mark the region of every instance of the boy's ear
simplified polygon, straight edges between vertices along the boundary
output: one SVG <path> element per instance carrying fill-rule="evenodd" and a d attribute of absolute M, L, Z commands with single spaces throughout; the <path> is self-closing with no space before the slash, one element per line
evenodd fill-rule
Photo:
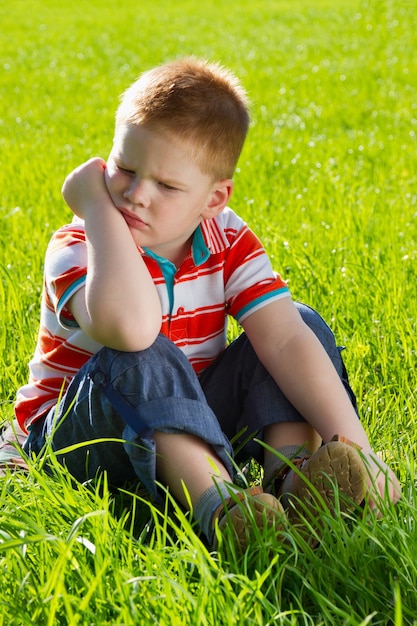
<path fill-rule="evenodd" d="M 212 218 L 219 214 L 226 206 L 232 194 L 233 188 L 233 183 L 232 179 L 224 179 L 216 182 L 213 186 L 212 192 L 208 203 L 201 216 L 205 219 Z"/>

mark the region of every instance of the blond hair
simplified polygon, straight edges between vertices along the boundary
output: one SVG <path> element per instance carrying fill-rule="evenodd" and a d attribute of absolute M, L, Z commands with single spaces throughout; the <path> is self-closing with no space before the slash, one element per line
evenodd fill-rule
<path fill-rule="evenodd" d="M 191 57 L 167 63 L 145 72 L 122 94 L 121 103 L 116 114 L 116 127 L 126 123 L 140 125 L 183 141 L 190 153 L 203 173 L 211 175 L 216 180 L 231 178 L 245 140 L 249 125 L 248 99 L 245 92 L 238 80 L 230 71 L 217 64 Z"/>

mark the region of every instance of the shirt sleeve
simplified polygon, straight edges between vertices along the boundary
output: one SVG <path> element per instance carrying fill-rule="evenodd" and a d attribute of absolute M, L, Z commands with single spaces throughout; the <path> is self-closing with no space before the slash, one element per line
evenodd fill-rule
<path fill-rule="evenodd" d="M 272 301 L 286 297 L 290 297 L 290 291 L 284 280 L 273 270 L 268 256 L 257 236 L 242 222 L 241 227 L 234 232 L 227 260 L 225 280 L 225 290 L 228 313 L 241 323 L 251 314 Z"/>
<path fill-rule="evenodd" d="M 49 243 L 45 259 L 45 288 L 48 302 L 47 306 L 53 309 L 61 326 L 68 329 L 79 326 L 67 306 L 69 299 L 85 284 L 87 271 L 87 253 L 84 228 L 82 224 L 77 223 L 62 227 L 56 232 Z"/>

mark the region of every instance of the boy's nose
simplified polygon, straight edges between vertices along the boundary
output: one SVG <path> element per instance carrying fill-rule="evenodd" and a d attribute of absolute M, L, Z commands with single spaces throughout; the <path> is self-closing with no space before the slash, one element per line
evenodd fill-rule
<path fill-rule="evenodd" d="M 149 191 L 145 181 L 137 179 L 133 181 L 123 195 L 129 202 L 135 205 L 144 206 L 149 206 Z"/>

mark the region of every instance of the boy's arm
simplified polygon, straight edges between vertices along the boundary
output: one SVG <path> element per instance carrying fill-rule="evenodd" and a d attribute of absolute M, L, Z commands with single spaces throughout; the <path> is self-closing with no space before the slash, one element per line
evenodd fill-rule
<path fill-rule="evenodd" d="M 335 435 L 339 434 L 358 444 L 369 459 L 372 466 L 371 470 L 377 483 L 378 490 L 383 494 L 385 486 L 385 478 L 374 464 L 385 467 L 381 461 L 376 461 L 366 433 L 352 405 L 344 387 L 330 359 L 316 336 L 304 322 L 290 297 L 270 303 L 270 304 L 255 312 L 245 320 L 243 325 L 249 339 L 259 358 L 289 400 L 315 429 L 326 443 Z M 390 497 L 395 500 L 400 489 L 397 479 L 389 469 Z"/>
<path fill-rule="evenodd" d="M 101 159 L 92 159 L 76 169 L 67 177 L 62 190 L 65 201 L 75 214 L 84 219 L 88 258 L 88 266 L 86 286 L 78 291 L 69 302 L 69 306 L 78 323 L 85 333 L 101 344 L 121 351 L 137 351 L 149 347 L 155 340 L 160 330 L 162 317 L 160 303 L 156 288 L 122 215 L 114 205 L 107 191 L 104 178 L 105 164 Z"/>

